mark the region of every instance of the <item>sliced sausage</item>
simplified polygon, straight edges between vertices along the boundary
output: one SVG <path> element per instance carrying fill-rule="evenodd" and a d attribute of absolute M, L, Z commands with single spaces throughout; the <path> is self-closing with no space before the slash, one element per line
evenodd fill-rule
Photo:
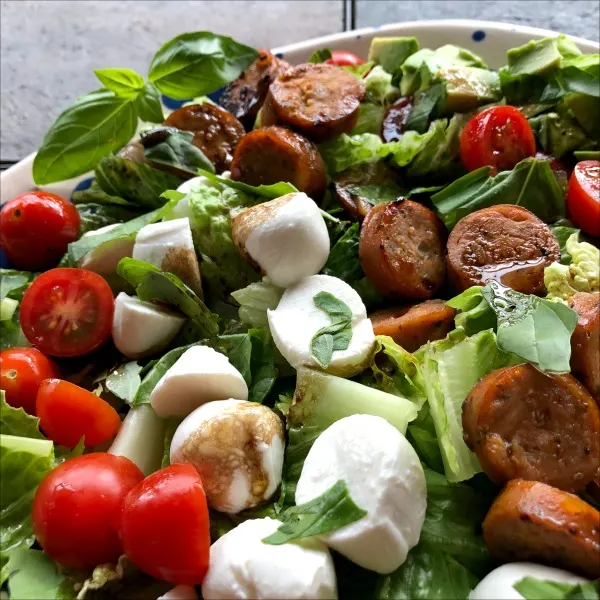
<path fill-rule="evenodd" d="M 234 151 L 245 132 L 244 127 L 237 118 L 222 108 L 209 102 L 185 106 L 173 112 L 163 124 L 182 130 L 195 132 L 193 142 L 214 165 L 218 174 L 229 169 Z"/>
<path fill-rule="evenodd" d="M 253 126 L 258 112 L 264 102 L 270 85 L 274 79 L 291 67 L 288 63 L 278 58 L 267 50 L 258 50 L 259 58 L 235 80 L 225 87 L 219 99 L 219 104 L 242 122 L 247 130 L 251 130 Z"/>
<path fill-rule="evenodd" d="M 303 64 L 288 70 L 277 78 L 271 85 L 261 115 L 261 124 L 277 123 L 293 128 L 314 141 L 321 142 L 335 138 L 344 133 L 349 133 L 355 125 L 359 115 L 359 105 L 366 91 L 362 83 L 352 75 L 337 66 L 324 64 Z"/>
<path fill-rule="evenodd" d="M 582 490 L 594 477 L 600 463 L 600 411 L 588 391 L 571 375 L 549 375 L 542 373 L 529 364 L 497 369 L 481 379 L 472 389 L 463 405 L 462 418 L 465 442 L 476 454 L 485 473 L 498 485 L 517 478 L 539 481 L 570 491 Z"/>
<path fill-rule="evenodd" d="M 593 579 L 600 577 L 600 512 L 577 496 L 542 483 L 517 479 L 509 482 L 493 503 L 483 523 L 483 537 L 491 553 L 502 562 L 529 561 L 552 565 L 576 572 Z"/>
<path fill-rule="evenodd" d="M 381 188 L 387 184 L 397 183 L 397 174 L 383 162 L 374 163 L 362 164 L 354 166 L 337 176 L 334 181 L 333 190 L 336 198 L 350 217 L 362 221 L 373 205 L 372 200 L 361 193 L 361 186 L 374 186 L 370 189 Z"/>
<path fill-rule="evenodd" d="M 403 136 L 413 105 L 413 101 L 411 97 L 404 97 L 393 103 L 386 111 L 382 124 L 381 135 L 385 142 L 399 141 Z"/>
<path fill-rule="evenodd" d="M 443 300 L 436 299 L 426 301 L 415 305 L 381 310 L 370 315 L 375 335 L 386 335 L 392 337 L 394 341 L 408 351 L 413 352 L 427 342 L 436 340 L 443 339 L 454 326 L 454 318 L 456 311 L 445 304 Z"/>
<path fill-rule="evenodd" d="M 521 207 L 513 205 L 498 205 L 476 211 L 460 220 L 453 229 L 448 239 L 447 258 L 449 280 L 459 292 L 475 285 L 485 285 L 488 280 L 494 279 L 520 292 L 530 294 L 541 294 L 545 291 L 543 279 L 544 268 L 553 262 L 560 260 L 560 246 L 549 227 L 529 211 Z"/>
<path fill-rule="evenodd" d="M 419 203 L 409 200 L 401 200 L 378 206 L 370 210 L 362 225 L 359 246 L 359 258 L 366 276 L 380 293 L 390 298 L 427 299 L 432 297 L 444 282 L 445 274 L 444 248 L 445 238 L 445 229 L 434 213 Z"/>
<path fill-rule="evenodd" d="M 572 372 L 581 377 L 582 381 L 595 398 L 600 406 L 600 292 L 592 293 L 584 293 L 580 292 L 572 296 L 569 300 L 569 306 L 578 313 L 578 322 L 571 338 L 571 366 Z"/>
<path fill-rule="evenodd" d="M 244 136 L 236 148 L 231 166 L 231 179 L 257 186 L 277 183 L 282 181 L 291 183 L 299 190 L 304 192 L 312 198 L 317 199 L 323 195 L 326 185 L 325 165 L 315 145 L 299 134 L 278 126 L 256 129 Z"/>

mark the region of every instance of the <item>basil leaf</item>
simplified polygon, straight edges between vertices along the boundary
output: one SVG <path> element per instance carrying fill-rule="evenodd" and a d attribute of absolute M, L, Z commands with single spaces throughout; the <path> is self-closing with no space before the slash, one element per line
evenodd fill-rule
<path fill-rule="evenodd" d="M 290 541 L 324 534 L 338 529 L 359 520 L 368 513 L 356 505 L 350 496 L 346 483 L 340 480 L 320 496 L 304 504 L 291 507 L 277 516 L 283 523 L 275 533 L 262 540 L 265 544 L 280 545 Z"/>
<path fill-rule="evenodd" d="M 428 128 L 429 122 L 436 109 L 444 99 L 446 94 L 445 84 L 438 83 L 418 93 L 417 93 L 414 104 L 406 124 L 406 129 L 410 130 L 414 130 L 420 133 L 425 133 Z"/>
<path fill-rule="evenodd" d="M 110 90 L 101 90 L 84 96 L 60 115 L 47 133 L 33 162 L 33 178 L 36 184 L 43 185 L 75 177 L 93 169 L 100 158 L 121 148 L 132 138 L 136 131 L 138 120 L 137 106 L 134 99 L 120 97 Z"/>
<path fill-rule="evenodd" d="M 593 600 L 600 600 L 600 580 L 590 581 L 573 584 L 554 581 L 542 580 L 528 576 L 515 583 L 513 587 L 527 600 L 565 600 L 570 599 Z"/>
<path fill-rule="evenodd" d="M 310 63 L 322 63 L 331 58 L 332 58 L 332 51 L 328 48 L 324 48 L 314 52 L 309 58 L 308 61 Z"/>
<path fill-rule="evenodd" d="M 446 227 L 451 230 L 461 218 L 477 210 L 499 204 L 510 204 L 519 205 L 529 210 L 545 222 L 551 222 L 564 216 L 565 212 L 564 196 L 547 160 L 528 158 L 520 162 L 512 171 L 503 171 L 495 176 L 490 176 L 490 167 L 483 167 L 467 174 L 431 196 L 431 200 Z"/>
<path fill-rule="evenodd" d="M 130 210 L 122 206 L 112 205 L 109 204 L 105 205 L 93 203 L 83 203 L 76 206 L 80 219 L 80 234 L 82 235 L 87 232 L 96 230 L 102 227 L 114 224 L 122 223 L 133 219 L 138 216 L 138 212 Z"/>
<path fill-rule="evenodd" d="M 298 192 L 297 188 L 288 182 L 279 182 L 274 184 L 254 186 L 217 175 L 211 172 L 199 168 L 198 174 L 204 176 L 212 182 L 224 185 L 225 186 L 245 193 L 251 195 L 258 196 L 270 199 L 274 199 L 293 192 Z"/>
<path fill-rule="evenodd" d="M 235 41 L 231 38 L 214 34 L 210 32 L 203 31 L 181 34 L 163 45 L 153 58 L 149 70 L 148 79 L 163 93 L 177 100 L 183 100 L 212 93 L 234 80 L 259 56 L 256 50 Z"/>
<path fill-rule="evenodd" d="M 143 368 L 135 361 L 130 361 L 120 366 L 109 373 L 105 380 L 105 385 L 108 390 L 116 396 L 128 404 L 131 404 L 141 384 L 140 372 Z"/>
<path fill-rule="evenodd" d="M 158 90 L 152 83 L 146 83 L 143 90 L 136 99 L 139 116 L 143 121 L 154 123 L 162 123 L 164 120 L 163 110 Z"/>
<path fill-rule="evenodd" d="M 94 71 L 97 77 L 106 88 L 115 92 L 118 97 L 129 98 L 136 97 L 140 91 L 144 88 L 144 79 L 139 74 L 132 70 L 127 68 L 110 68 L 106 69 L 100 69 Z"/>

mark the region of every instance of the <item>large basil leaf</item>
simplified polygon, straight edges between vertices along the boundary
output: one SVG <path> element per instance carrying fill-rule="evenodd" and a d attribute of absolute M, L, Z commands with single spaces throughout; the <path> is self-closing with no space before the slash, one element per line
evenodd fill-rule
<path fill-rule="evenodd" d="M 175 99 L 183 100 L 212 93 L 238 77 L 259 55 L 256 50 L 235 41 L 231 38 L 214 34 L 210 32 L 203 31 L 181 34 L 163 45 L 153 58 L 149 70 L 148 78 L 163 93 Z"/>
<path fill-rule="evenodd" d="M 150 83 L 146 83 L 145 87 L 136 99 L 140 119 L 147 122 L 154 123 L 162 123 L 164 120 L 164 115 L 159 93 L 156 87 Z"/>
<path fill-rule="evenodd" d="M 274 184 L 254 186 L 242 182 L 229 179 L 201 169 L 197 172 L 211 181 L 211 182 L 220 184 L 252 196 L 258 196 L 262 198 L 273 199 L 298 191 L 291 183 L 285 182 L 279 182 Z"/>
<path fill-rule="evenodd" d="M 129 221 L 137 217 L 139 213 L 122 206 L 106 204 L 86 203 L 81 203 L 76 206 L 80 217 L 80 235 L 110 225 Z"/>
<path fill-rule="evenodd" d="M 431 199 L 440 217 L 450 231 L 461 218 L 477 210 L 499 204 L 512 204 L 521 206 L 529 210 L 545 222 L 552 222 L 564 216 L 565 212 L 564 197 L 559 185 L 551 169 L 548 161 L 528 158 L 520 162 L 512 171 L 503 171 L 495 176 L 490 176 L 490 167 L 483 167 L 465 175 L 432 196 Z"/>
<path fill-rule="evenodd" d="M 43 185 L 75 177 L 93 169 L 100 158 L 121 148 L 132 138 L 137 128 L 138 112 L 134 97 L 126 98 L 118 96 L 111 90 L 103 89 L 83 97 L 59 116 L 46 135 L 33 163 L 33 177 L 36 184 Z"/>
<path fill-rule="evenodd" d="M 127 68 L 109 68 L 103 69 L 95 70 L 95 74 L 100 81 L 106 88 L 115 92 L 117 96 L 127 98 L 136 97 L 140 91 L 144 88 L 144 79 L 139 74 L 132 70 Z"/>

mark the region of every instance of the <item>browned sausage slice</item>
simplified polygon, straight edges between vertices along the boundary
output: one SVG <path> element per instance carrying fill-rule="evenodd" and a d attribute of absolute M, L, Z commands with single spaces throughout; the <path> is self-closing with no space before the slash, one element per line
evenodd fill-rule
<path fill-rule="evenodd" d="M 326 176 L 324 163 L 315 145 L 300 135 L 282 127 L 274 126 L 255 130 L 244 136 L 236 148 L 231 167 L 231 179 L 257 186 L 277 183 L 282 181 L 291 183 L 299 190 L 304 192 L 314 199 L 320 198 L 325 191 L 326 183 Z"/>
<path fill-rule="evenodd" d="M 484 285 L 489 279 L 494 279 L 522 293 L 541 294 L 545 290 L 543 280 L 544 268 L 553 262 L 560 260 L 560 246 L 549 227 L 529 211 L 521 207 L 513 205 L 498 205 L 476 211 L 460 220 L 453 229 L 448 240 L 448 273 L 451 284 L 460 292 L 474 285 Z"/>
<path fill-rule="evenodd" d="M 337 176 L 334 181 L 333 190 L 336 198 L 350 217 L 362 221 L 374 203 L 360 192 L 366 186 L 373 186 L 371 190 L 383 189 L 386 184 L 397 184 L 397 174 L 383 162 L 355 165 Z"/>
<path fill-rule="evenodd" d="M 571 368 L 574 373 L 582 378 L 583 382 L 595 398 L 600 406 L 600 292 L 592 293 L 584 293 L 580 292 L 572 296 L 569 300 L 569 306 L 579 314 L 577 325 L 571 337 L 571 347 L 572 351 Z"/>
<path fill-rule="evenodd" d="M 408 351 L 413 352 L 427 342 L 436 340 L 443 339 L 454 326 L 454 318 L 456 311 L 445 304 L 443 300 L 436 299 L 426 301 L 412 306 L 400 307 L 381 310 L 370 315 L 375 335 L 386 335 L 392 337 L 394 341 Z"/>
<path fill-rule="evenodd" d="M 444 245 L 445 239 L 445 229 L 434 213 L 419 203 L 409 200 L 402 200 L 375 207 L 369 212 L 362 225 L 359 246 L 359 256 L 362 267 L 367 277 L 378 291 L 389 298 L 430 299 L 443 283 L 445 276 Z"/>
<path fill-rule="evenodd" d="M 219 101 L 220 105 L 240 120 L 248 130 L 252 129 L 258 112 L 264 102 L 270 85 L 274 79 L 291 67 L 288 63 L 276 57 L 266 49 L 258 50 L 259 56 L 255 62 L 234 81 L 225 87 Z"/>
<path fill-rule="evenodd" d="M 498 484 L 517 478 L 540 481 L 568 491 L 580 491 L 593 479 L 600 463 L 600 412 L 593 399 L 584 387 L 571 375 L 546 375 L 528 364 L 495 370 L 481 379 L 472 389 L 463 405 L 462 417 L 465 442 L 476 454 L 485 473 Z"/>
<path fill-rule="evenodd" d="M 230 168 L 233 153 L 238 143 L 245 133 L 245 129 L 236 117 L 219 107 L 209 102 L 185 106 L 173 112 L 163 124 L 179 129 L 194 132 L 194 143 L 214 165 L 218 174 Z"/>
<path fill-rule="evenodd" d="M 261 115 L 262 124 L 278 123 L 295 129 L 310 139 L 319 142 L 329 140 L 351 131 L 358 119 L 360 102 L 364 96 L 365 89 L 362 83 L 353 76 L 337 66 L 324 64 L 303 64 L 288 70 L 277 78 L 271 85 Z"/>
<path fill-rule="evenodd" d="M 413 101 L 411 97 L 404 97 L 393 103 L 386 111 L 382 124 L 381 135 L 385 142 L 397 141 L 401 139 L 404 133 L 413 105 Z"/>
<path fill-rule="evenodd" d="M 525 561 L 539 562 L 574 571 L 593 579 L 600 577 L 600 513 L 577 496 L 542 483 L 517 479 L 509 482 L 493 503 L 483 523 L 483 535 L 490 552 L 502 562 Z"/>

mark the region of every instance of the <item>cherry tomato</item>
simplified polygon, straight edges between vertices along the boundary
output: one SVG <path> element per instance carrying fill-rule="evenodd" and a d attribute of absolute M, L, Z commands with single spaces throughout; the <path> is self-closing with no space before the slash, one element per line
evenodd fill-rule
<path fill-rule="evenodd" d="M 591 160 L 577 162 L 569 181 L 567 200 L 567 207 L 570 218 L 584 232 L 592 236 L 600 237 L 600 161 Z"/>
<path fill-rule="evenodd" d="M 143 480 L 143 474 L 137 466 L 127 458 L 104 453 L 92 453 L 67 460 L 49 473 L 37 489 L 33 502 L 32 513 L 33 530 L 37 539 L 45 552 L 55 560 L 66 567 L 76 569 L 91 569 L 101 564 L 116 562 L 122 553 L 122 549 L 116 526 L 120 509 L 126 494 L 137 484 Z"/>
<path fill-rule="evenodd" d="M 40 426 L 48 438 L 59 444 L 72 448 L 76 446 L 84 435 L 86 447 L 95 446 L 111 439 L 119 430 L 121 423 L 119 416 L 115 409 L 107 402 L 93 393 L 72 383 L 58 379 L 46 379 L 41 384 L 37 393 L 36 406 L 37 414 L 40 419 Z"/>
<path fill-rule="evenodd" d="M 0 389 L 5 391 L 7 403 L 16 408 L 23 408 L 28 414 L 36 415 L 36 397 L 40 384 L 45 379 L 60 376 L 56 364 L 35 348 L 11 348 L 0 352 Z"/>
<path fill-rule="evenodd" d="M 29 270 L 42 270 L 54 265 L 65 254 L 68 244 L 78 239 L 80 222 L 79 214 L 74 205 L 64 198 L 52 193 L 41 191 L 32 191 L 21 195 L 5 204 L 0 214 L 0 245 L 17 268 Z"/>
<path fill-rule="evenodd" d="M 142 570 L 152 576 L 176 584 L 196 585 L 201 583 L 208 568 L 210 541 L 208 507 L 200 478 L 194 467 L 190 463 L 173 464 L 152 474 L 130 491 L 123 504 L 119 524 L 119 533 L 124 551 L 128 558 Z"/>
<path fill-rule="evenodd" d="M 37 277 L 24 294 L 20 309 L 20 318 L 22 329 L 29 342 L 47 355 L 67 357 L 84 355 L 96 349 L 110 337 L 114 307 L 114 298 L 111 288 L 101 276 L 93 272 L 81 269 L 67 268 L 57 268 L 46 272 Z"/>
<path fill-rule="evenodd" d="M 342 67 L 343 66 L 356 66 L 364 64 L 364 60 L 355 54 L 351 52 L 342 50 L 332 50 L 332 57 L 326 60 L 325 63 Z"/>
<path fill-rule="evenodd" d="M 510 106 L 498 106 L 486 109 L 477 114 L 469 120 L 460 135 L 460 152 L 463 164 L 471 171 L 487 165 L 492 168 L 492 174 L 505 170 L 510 170 L 519 162 L 527 157 L 534 156 L 536 152 L 536 146 L 534 134 L 526 118 L 517 108 Z"/>

